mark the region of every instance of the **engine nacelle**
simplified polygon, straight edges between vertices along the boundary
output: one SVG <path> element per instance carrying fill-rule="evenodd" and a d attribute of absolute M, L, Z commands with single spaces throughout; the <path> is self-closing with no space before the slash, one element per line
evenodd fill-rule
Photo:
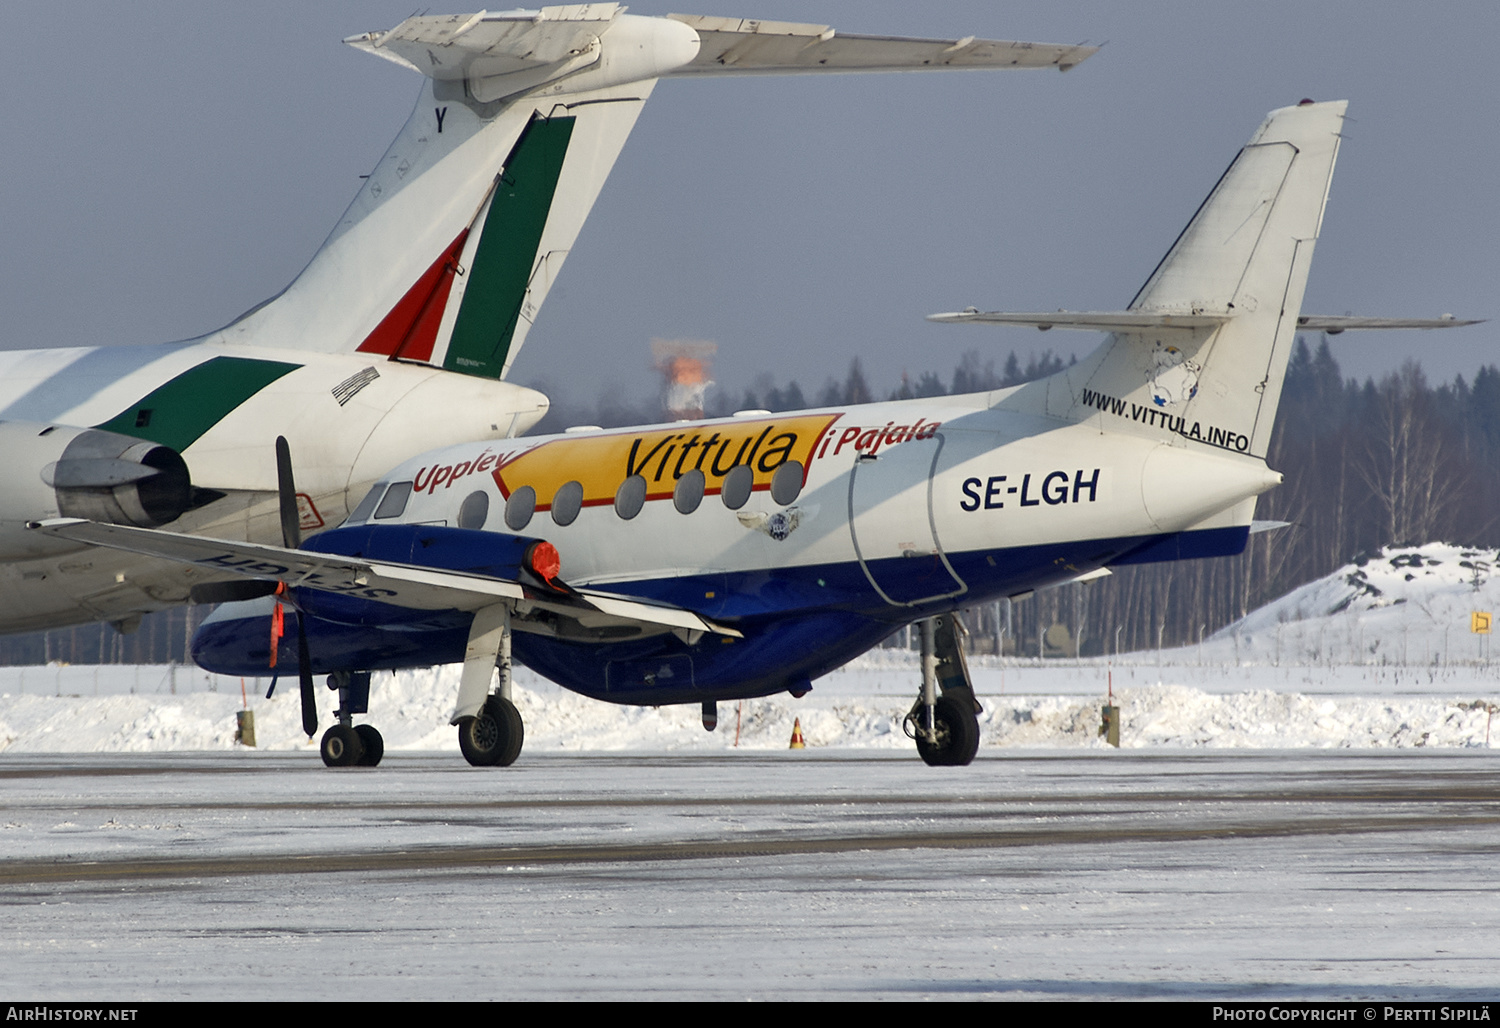
<path fill-rule="evenodd" d="M 94 429 L 9 421 L 0 423 L 0 451 L 9 479 L 0 491 L 0 561 L 29 559 L 81 549 L 79 545 L 25 529 L 28 522 L 56 517 L 73 517 L 153 529 L 176 519 L 192 506 L 192 487 L 186 462 L 175 450 L 158 443 Z"/>

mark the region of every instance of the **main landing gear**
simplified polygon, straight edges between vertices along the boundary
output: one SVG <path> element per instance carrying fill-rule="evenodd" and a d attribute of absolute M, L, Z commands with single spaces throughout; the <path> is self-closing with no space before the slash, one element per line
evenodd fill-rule
<path fill-rule="evenodd" d="M 524 726 L 518 710 L 510 699 L 502 695 L 490 695 L 477 716 L 464 719 L 458 726 L 460 748 L 466 760 L 473 766 L 509 766 L 518 758 L 524 739 Z"/>
<path fill-rule="evenodd" d="M 955 614 L 945 614 L 919 622 L 921 644 L 922 688 L 915 704 L 904 721 L 905 732 L 915 740 L 918 753 L 928 766 L 966 766 L 974 759 L 981 738 L 977 714 L 983 711 L 974 694 L 963 653 L 960 635 L 962 629 Z"/>
<path fill-rule="evenodd" d="M 510 611 L 501 604 L 477 612 L 470 633 L 453 724 L 457 725 L 460 750 L 472 766 L 510 766 L 520 754 L 524 740 L 524 724 L 512 698 L 512 676 Z M 494 692 L 487 695 L 492 677 L 498 669 L 498 683 Z"/>
<path fill-rule="evenodd" d="M 339 692 L 339 708 L 335 713 L 338 722 L 324 733 L 320 746 L 320 753 L 325 764 L 330 767 L 357 766 L 377 766 L 382 759 L 384 749 L 383 738 L 373 726 L 366 724 L 352 725 L 352 715 L 367 712 L 371 676 L 369 672 L 336 672 L 328 677 L 328 687 Z"/>

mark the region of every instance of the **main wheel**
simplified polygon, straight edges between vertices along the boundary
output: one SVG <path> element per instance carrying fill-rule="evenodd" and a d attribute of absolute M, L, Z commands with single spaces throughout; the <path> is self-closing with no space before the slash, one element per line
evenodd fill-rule
<path fill-rule="evenodd" d="M 980 732 L 972 696 L 966 689 L 953 689 L 939 696 L 934 706 L 934 722 L 936 742 L 930 742 L 918 733 L 916 745 L 921 758 L 930 766 L 965 766 L 972 762 L 977 752 Z"/>
<path fill-rule="evenodd" d="M 524 741 L 524 725 L 517 709 L 511 702 L 499 696 L 490 696 L 477 716 L 463 720 L 458 727 L 460 748 L 466 760 L 473 766 L 508 766 L 517 759 Z"/>
<path fill-rule="evenodd" d="M 320 752 L 325 765 L 333 767 L 353 766 L 359 762 L 364 752 L 364 745 L 358 732 L 353 728 L 336 723 L 326 731 L 321 740 Z"/>
<path fill-rule="evenodd" d="M 363 745 L 363 753 L 357 763 L 361 766 L 377 766 L 382 759 L 384 750 L 383 737 L 373 726 L 366 724 L 360 724 L 354 729 L 360 741 Z"/>

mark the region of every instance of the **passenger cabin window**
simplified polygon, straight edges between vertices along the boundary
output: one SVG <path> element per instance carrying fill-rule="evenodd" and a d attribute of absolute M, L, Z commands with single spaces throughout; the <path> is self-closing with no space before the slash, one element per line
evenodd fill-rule
<path fill-rule="evenodd" d="M 507 501 L 505 512 L 505 522 L 512 531 L 521 531 L 528 525 L 535 511 L 536 495 L 534 488 L 528 485 L 520 487 L 513 491 Z"/>
<path fill-rule="evenodd" d="M 673 502 L 678 512 L 685 515 L 693 513 L 701 504 L 705 490 L 705 475 L 700 469 L 691 469 L 678 479 L 673 494 Z"/>
<path fill-rule="evenodd" d="M 481 490 L 472 493 L 466 497 L 460 507 L 457 518 L 457 524 L 459 528 L 474 530 L 482 529 L 487 519 L 489 508 L 489 496 Z"/>
<path fill-rule="evenodd" d="M 375 519 L 388 519 L 400 517 L 405 511 L 412 489 L 413 482 L 409 481 L 392 483 L 374 512 Z"/>
<path fill-rule="evenodd" d="M 647 484 L 643 476 L 637 474 L 627 477 L 617 491 L 614 504 L 617 515 L 624 520 L 630 520 L 639 514 L 643 507 L 646 498 Z"/>
<path fill-rule="evenodd" d="M 787 506 L 794 502 L 798 497 L 802 488 L 804 475 L 803 465 L 797 461 L 788 461 L 777 468 L 772 478 L 771 487 L 772 498 L 778 505 Z"/>
<path fill-rule="evenodd" d="M 741 464 L 733 467 L 725 477 L 721 487 L 721 500 L 729 510 L 739 510 L 749 501 L 754 482 L 754 473 L 750 466 Z"/>
<path fill-rule="evenodd" d="M 577 481 L 570 481 L 559 487 L 554 497 L 551 508 L 551 517 L 558 526 L 569 526 L 579 516 L 584 494 L 583 486 Z"/>

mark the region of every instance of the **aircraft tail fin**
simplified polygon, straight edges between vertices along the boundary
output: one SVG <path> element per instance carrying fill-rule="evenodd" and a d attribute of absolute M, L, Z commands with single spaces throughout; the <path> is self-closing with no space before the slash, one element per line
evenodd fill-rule
<path fill-rule="evenodd" d="M 1298 322 L 1304 290 L 1327 199 L 1347 104 L 1342 102 L 1304 103 L 1272 112 L 1237 156 L 1124 313 L 1094 315 L 1099 324 L 1062 326 L 1106 328 L 1114 333 L 1095 353 L 1048 382 L 1045 404 L 1050 413 L 1081 419 L 1097 417 L 1109 429 L 1127 427 L 1264 458 Z"/>
<path fill-rule="evenodd" d="M 507 373 L 659 75 L 696 55 L 698 39 L 690 28 L 674 21 L 625 16 L 619 5 L 606 3 L 457 17 L 414 17 L 388 32 L 355 37 L 345 42 L 422 73 L 426 78 L 411 116 L 311 262 L 285 291 L 215 334 L 226 341 L 314 352 L 361 352 L 497 379 Z"/>
<path fill-rule="evenodd" d="M 520 10 L 412 17 L 390 30 L 349 37 L 345 43 L 425 76 L 426 81 L 407 122 L 312 261 L 286 290 L 208 338 L 285 349 L 338 353 L 362 352 L 493 379 L 506 375 L 657 79 L 666 76 L 1054 67 L 1066 70 L 1092 55 L 1098 48 L 973 39 L 945 40 L 843 35 L 826 26 L 678 15 L 663 18 L 631 15 L 617 2 L 587 2 Z"/>

